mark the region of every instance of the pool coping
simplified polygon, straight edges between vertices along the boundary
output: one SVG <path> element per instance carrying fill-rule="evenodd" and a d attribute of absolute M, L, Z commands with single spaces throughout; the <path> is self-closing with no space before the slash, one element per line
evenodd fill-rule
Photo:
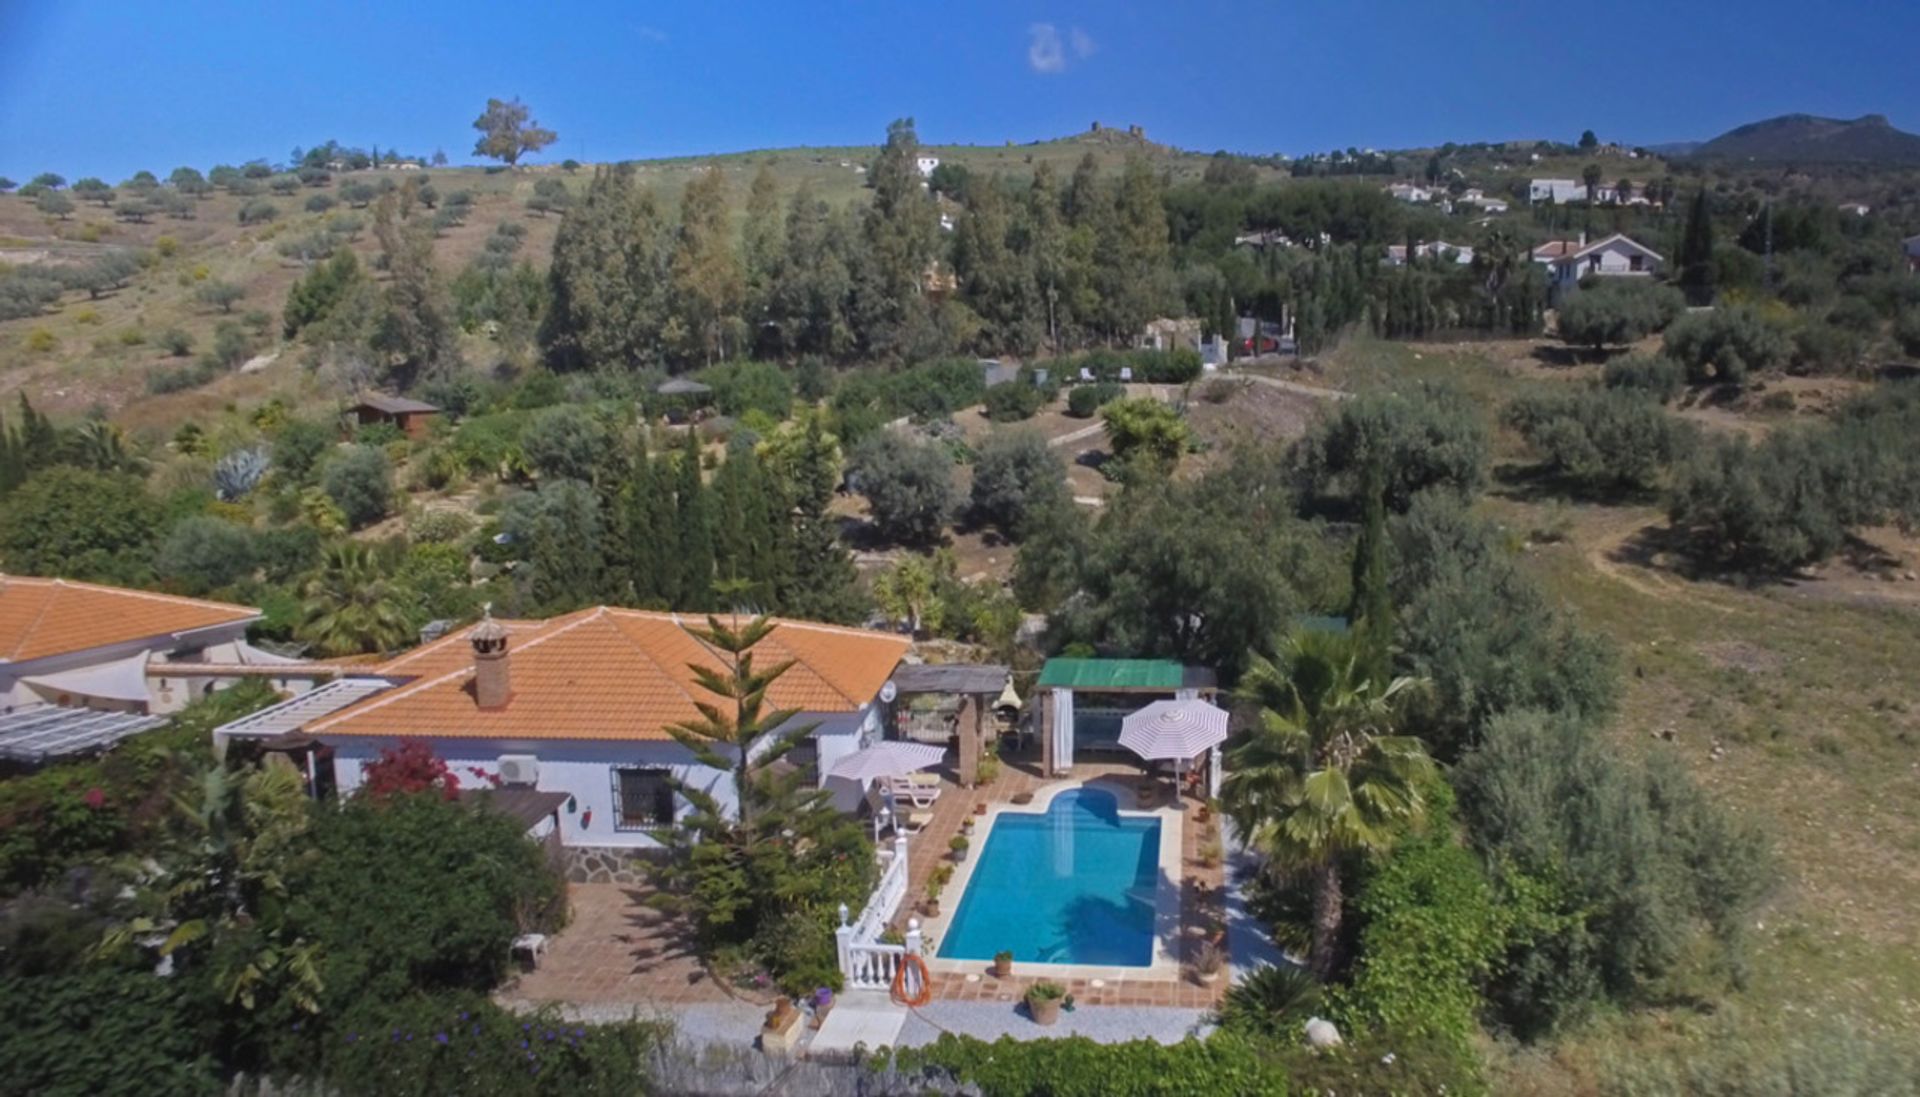
<path fill-rule="evenodd" d="M 1178 810 L 1178 800 L 1154 809 L 1140 809 L 1138 794 L 1130 782 L 1109 776 L 1088 779 L 1065 779 L 1040 787 L 1028 804 L 992 803 L 984 816 L 976 816 L 975 835 L 967 859 L 955 866 L 955 875 L 945 892 L 953 896 L 952 903 L 942 902 L 940 915 L 922 920 L 922 934 L 932 942 L 923 954 L 930 973 L 975 973 L 992 960 L 946 958 L 938 956 L 938 946 L 959 910 L 993 827 L 1002 813 L 1041 814 L 1050 810 L 1053 800 L 1063 792 L 1090 787 L 1113 793 L 1118 801 L 1135 805 L 1117 809 L 1121 816 L 1159 819 L 1161 826 L 1154 908 L 1154 950 L 1148 965 L 1099 965 L 1015 961 L 1011 969 L 1011 977 L 1037 979 L 1180 980 L 1181 894 L 1185 811 Z"/>

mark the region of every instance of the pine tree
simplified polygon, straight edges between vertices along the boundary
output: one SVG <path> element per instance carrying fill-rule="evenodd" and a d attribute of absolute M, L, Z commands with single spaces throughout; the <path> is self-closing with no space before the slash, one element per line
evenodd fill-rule
<path fill-rule="evenodd" d="M 689 430 L 681 459 L 675 494 L 675 510 L 679 553 L 674 608 L 685 610 L 707 609 L 714 604 L 714 541 L 707 490 L 702 480 L 700 446 L 696 430 Z"/>
<path fill-rule="evenodd" d="M 1689 210 L 1678 255 L 1679 272 L 1678 283 L 1692 304 L 1706 304 L 1712 300 L 1714 289 L 1713 231 L 1708 197 L 1704 186 L 1698 190 Z"/>
<path fill-rule="evenodd" d="M 893 357 L 907 352 L 924 336 L 931 323 L 930 310 L 923 291 L 924 281 L 940 246 L 938 210 L 916 167 L 920 148 L 911 118 L 897 120 L 889 125 L 887 139 L 867 175 L 874 195 L 864 220 L 864 238 L 870 254 L 868 262 L 852 267 L 856 276 L 868 280 L 871 318 L 864 332 L 874 353 Z"/>
<path fill-rule="evenodd" d="M 638 185 L 630 168 L 598 169 L 582 197 L 566 210 L 555 239 L 549 275 L 550 302 L 539 337 L 551 364 L 560 368 L 583 368 L 602 365 L 635 368 L 656 364 L 661 356 L 660 335 L 666 324 L 669 241 L 652 192 Z"/>

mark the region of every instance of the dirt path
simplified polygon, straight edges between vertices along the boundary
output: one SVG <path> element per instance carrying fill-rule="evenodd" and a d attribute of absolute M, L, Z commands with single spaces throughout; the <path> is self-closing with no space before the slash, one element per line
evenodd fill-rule
<path fill-rule="evenodd" d="M 1300 395 L 1323 399 L 1340 400 L 1351 399 L 1354 394 L 1344 391 L 1306 385 L 1291 381 L 1259 374 L 1236 371 L 1227 371 L 1219 375 L 1230 379 L 1244 380 Z"/>

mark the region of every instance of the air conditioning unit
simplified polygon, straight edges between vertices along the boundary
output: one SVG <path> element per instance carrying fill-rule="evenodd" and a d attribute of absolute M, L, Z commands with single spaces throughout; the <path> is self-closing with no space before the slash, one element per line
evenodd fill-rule
<path fill-rule="evenodd" d="M 533 787 L 537 782 L 539 769 L 537 757 L 530 755 L 504 755 L 499 758 L 499 769 L 502 785 L 512 787 Z"/>

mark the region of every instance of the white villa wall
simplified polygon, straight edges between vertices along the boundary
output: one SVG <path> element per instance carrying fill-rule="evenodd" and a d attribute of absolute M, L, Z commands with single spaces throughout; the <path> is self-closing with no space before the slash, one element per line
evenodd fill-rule
<path fill-rule="evenodd" d="M 730 773 L 697 764 L 688 750 L 676 742 L 620 742 L 433 738 L 430 743 L 436 755 L 447 761 L 465 787 L 479 783 L 467 769 L 474 766 L 497 775 L 501 755 L 533 755 L 539 763 L 537 790 L 566 793 L 573 798 L 572 811 L 564 806 L 560 813 L 561 842 L 564 846 L 639 849 L 661 848 L 662 843 L 649 832 L 618 830 L 612 770 L 623 767 L 659 767 L 669 769 L 676 778 L 715 797 L 727 811 L 737 808 L 738 801 Z M 363 784 L 364 769 L 384 749 L 398 744 L 398 739 L 339 738 L 331 741 L 336 749 L 334 764 L 337 784 L 343 796 Z M 677 818 L 691 809 L 682 799 L 676 805 Z"/>

